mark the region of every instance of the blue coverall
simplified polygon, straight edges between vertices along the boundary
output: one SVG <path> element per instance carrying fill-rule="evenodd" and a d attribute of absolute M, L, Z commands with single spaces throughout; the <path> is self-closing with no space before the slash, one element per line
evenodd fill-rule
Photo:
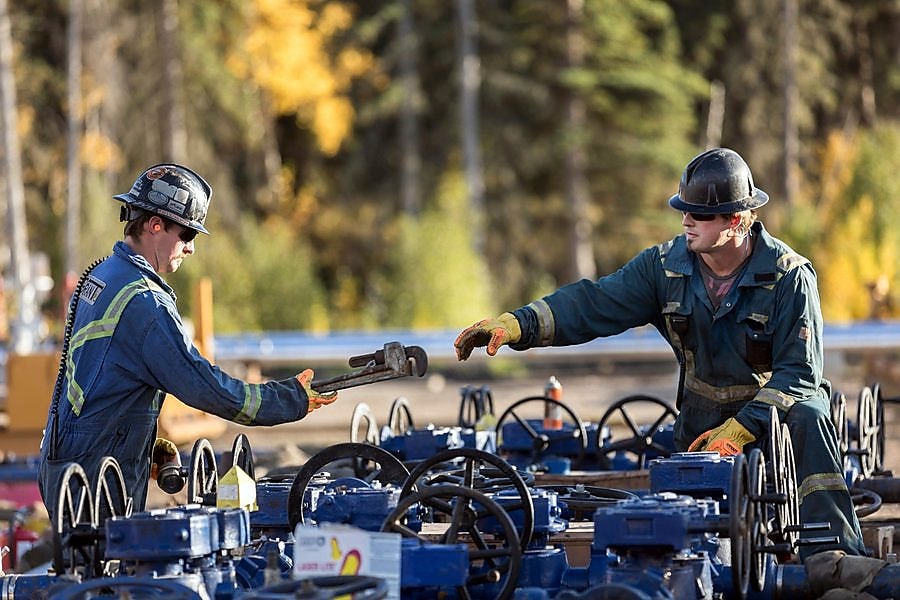
<path fill-rule="evenodd" d="M 552 294 L 514 311 L 523 331 L 519 341 L 509 345 L 518 350 L 539 346 L 562 346 L 578 344 L 651 323 L 684 360 L 684 383 L 679 414 L 674 425 L 676 449 L 684 451 L 698 436 L 733 416 L 761 442 L 767 434 L 770 407 L 774 405 L 791 432 L 797 468 L 801 522 L 830 522 L 831 532 L 812 532 L 810 536 L 838 535 L 839 545 L 801 547 L 801 558 L 822 550 L 842 549 L 851 554 L 866 554 L 858 522 L 843 476 L 837 438 L 830 416 L 830 384 L 823 376 L 822 320 L 815 271 L 809 261 L 772 236 L 757 222 L 751 228 L 756 243 L 750 261 L 716 311 L 710 302 L 695 255 L 687 246 L 684 234 L 640 253 L 616 272 L 595 281 L 583 280 L 564 286 Z"/>
<path fill-rule="evenodd" d="M 50 461 L 52 409 L 42 442 L 39 487 L 53 524 L 58 501 L 58 479 L 66 463 L 79 462 L 93 483 L 104 456 L 115 457 L 122 469 L 127 490 L 132 496 L 135 512 L 145 508 L 153 445 L 156 437 L 157 419 L 166 393 L 170 393 L 188 405 L 243 425 L 273 425 L 300 420 L 307 414 L 307 394 L 295 378 L 254 385 L 229 376 L 200 355 L 184 328 L 172 290 L 145 259 L 120 241 L 114 245 L 113 254 L 94 268 L 82 286 L 77 303 L 62 390 L 58 404 L 55 447 Z"/>

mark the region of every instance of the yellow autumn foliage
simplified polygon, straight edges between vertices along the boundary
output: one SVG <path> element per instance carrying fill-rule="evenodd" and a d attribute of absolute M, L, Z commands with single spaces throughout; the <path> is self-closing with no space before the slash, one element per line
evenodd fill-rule
<path fill-rule="evenodd" d="M 83 136 L 80 143 L 80 162 L 86 166 L 97 171 L 118 170 L 122 168 L 123 164 L 121 149 L 115 142 L 106 136 L 96 131 L 88 131 Z"/>
<path fill-rule="evenodd" d="M 844 322 L 863 319 L 896 318 L 895 288 L 898 275 L 900 237 L 890 223 L 894 220 L 893 194 L 880 183 L 879 173 L 892 171 L 899 157 L 888 149 L 892 146 L 877 136 L 889 138 L 892 132 L 840 131 L 829 135 L 820 154 L 820 171 L 811 188 L 814 205 L 809 215 L 819 226 L 810 246 L 810 257 L 817 271 L 824 319 L 828 322 Z"/>
<path fill-rule="evenodd" d="M 239 51 L 232 53 L 227 59 L 228 68 L 238 77 L 252 81 L 267 93 L 274 110 L 280 115 L 294 114 L 300 122 L 314 133 L 320 150 L 327 155 L 336 154 L 343 140 L 350 134 L 355 114 L 352 105 L 344 94 L 354 79 L 373 68 L 374 60 L 370 53 L 354 48 L 332 52 L 329 47 L 334 37 L 347 30 L 354 23 L 350 7 L 341 2 L 318 3 L 315 10 L 307 0 L 254 0 L 249 15 L 248 32 Z"/>
<path fill-rule="evenodd" d="M 846 212 L 843 218 L 834 222 L 834 226 L 825 236 L 822 253 L 817 263 L 826 266 L 819 274 L 823 311 L 829 321 L 847 321 L 868 317 L 869 301 L 865 292 L 867 284 L 877 279 L 880 274 L 879 253 L 871 236 L 867 236 L 869 224 L 874 216 L 874 206 L 870 198 L 862 198 L 854 210 Z"/>

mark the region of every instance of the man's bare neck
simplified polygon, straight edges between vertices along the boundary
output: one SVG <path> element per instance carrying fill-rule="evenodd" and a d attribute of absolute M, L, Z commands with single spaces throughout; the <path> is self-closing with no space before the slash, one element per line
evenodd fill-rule
<path fill-rule="evenodd" d="M 700 258 L 711 272 L 720 277 L 724 277 L 730 275 L 742 265 L 749 257 L 752 252 L 753 245 L 751 238 L 747 235 L 740 244 L 724 246 L 717 248 L 715 252 L 707 252 L 699 253 Z"/>

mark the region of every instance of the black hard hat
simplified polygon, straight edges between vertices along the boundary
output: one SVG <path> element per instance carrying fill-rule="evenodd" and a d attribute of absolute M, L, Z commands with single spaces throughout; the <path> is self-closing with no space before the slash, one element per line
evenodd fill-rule
<path fill-rule="evenodd" d="M 751 172 L 747 164 L 739 154 L 732 150 L 724 148 L 716 148 L 705 152 L 694 158 L 686 167 L 681 178 L 678 193 L 669 199 L 669 205 L 677 210 L 688 212 L 712 214 L 729 214 L 757 208 L 765 204 L 769 199 L 767 194 L 754 186 Z"/>
<path fill-rule="evenodd" d="M 129 192 L 113 196 L 123 202 L 130 208 L 138 208 L 173 221 L 183 226 L 205 234 L 209 233 L 203 224 L 205 220 L 212 193 L 212 187 L 192 169 L 173 163 L 161 163 L 148 168 L 134 182 Z"/>

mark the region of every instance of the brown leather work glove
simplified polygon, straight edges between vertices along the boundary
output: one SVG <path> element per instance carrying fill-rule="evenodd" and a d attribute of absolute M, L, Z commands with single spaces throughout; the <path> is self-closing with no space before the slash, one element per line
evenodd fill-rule
<path fill-rule="evenodd" d="M 459 334 L 454 343 L 458 360 L 463 361 L 469 357 L 475 347 L 486 346 L 487 355 L 494 356 L 502 345 L 517 342 L 521 337 L 521 327 L 513 313 L 505 312 L 495 318 L 482 320 L 464 330 Z"/>
<path fill-rule="evenodd" d="M 733 417 L 728 419 L 720 426 L 705 432 L 692 442 L 688 450 L 689 452 L 700 451 L 716 451 L 722 456 L 732 456 L 742 452 L 744 445 L 755 441 L 756 437 Z"/>

